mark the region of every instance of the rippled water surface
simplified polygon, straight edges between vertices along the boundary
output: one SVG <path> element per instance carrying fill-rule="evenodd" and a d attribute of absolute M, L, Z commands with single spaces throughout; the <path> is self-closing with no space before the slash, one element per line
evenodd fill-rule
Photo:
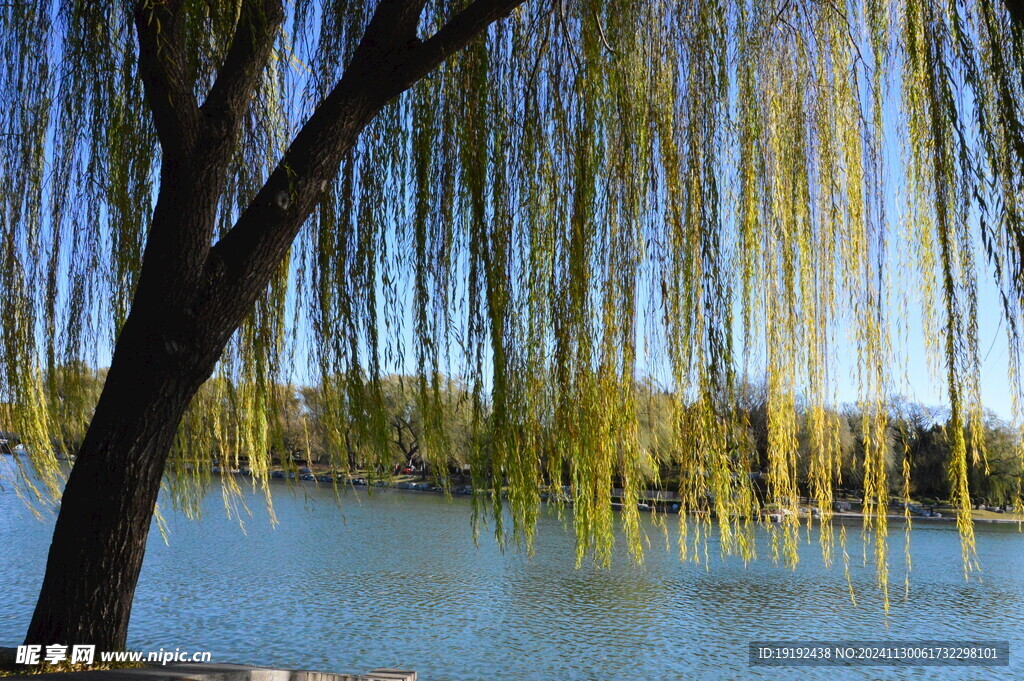
<path fill-rule="evenodd" d="M 719 559 L 712 544 L 710 568 L 680 562 L 656 527 L 646 524 L 652 543 L 644 566 L 634 566 L 619 552 L 611 569 L 574 568 L 572 536 L 555 516 L 541 518 L 533 558 L 511 551 L 503 554 L 485 531 L 475 547 L 469 528 L 471 513 L 468 501 L 415 492 L 343 493 L 340 511 L 332 491 L 307 483 L 291 489 L 282 484 L 272 486 L 279 526 L 272 528 L 260 496 L 245 499 L 253 513 L 242 532 L 237 521 L 224 518 L 219 490 L 208 495 L 206 517 L 197 523 L 168 512 L 169 546 L 153 531 L 135 602 L 128 644 L 134 649 L 210 650 L 215 660 L 360 673 L 377 665 L 415 668 L 425 681 L 729 679 L 1024 679 L 1024 538 L 1014 527 L 979 526 L 977 543 L 983 570 L 981 577 L 964 582 L 957 532 L 947 525 L 914 528 L 911 543 L 914 565 L 908 602 L 902 602 L 902 532 L 893 536 L 893 603 L 887 623 L 873 586 L 874 568 L 863 566 L 856 530 L 848 545 L 858 606 L 851 605 L 842 568 L 824 569 L 817 544 L 804 546 L 795 573 L 764 558 L 746 567 L 737 559 Z M 748 665 L 747 644 L 760 640 L 1010 640 L 1012 666 L 964 668 L 767 668 Z M 0 492 L 0 645 L 15 645 L 26 628 L 42 574 L 53 520 L 35 521 L 9 489 Z"/>

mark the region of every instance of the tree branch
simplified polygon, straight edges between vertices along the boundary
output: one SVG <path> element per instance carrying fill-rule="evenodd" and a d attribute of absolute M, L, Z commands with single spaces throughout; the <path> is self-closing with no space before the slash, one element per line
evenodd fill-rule
<path fill-rule="evenodd" d="M 361 131 L 386 104 L 499 19 L 507 15 L 526 0 L 477 0 L 423 44 L 415 36 L 425 0 L 381 0 L 346 73 L 301 129 L 276 168 L 233 227 L 210 251 L 206 266 L 208 313 L 230 321 L 232 332 L 264 289 L 302 224 L 306 221 Z"/>
<path fill-rule="evenodd" d="M 399 92 L 406 89 L 439 65 L 450 56 L 467 45 L 493 23 L 509 15 L 526 0 L 477 0 L 457 15 L 415 50 L 407 65 Z"/>
<path fill-rule="evenodd" d="M 1005 0 L 1005 5 L 1018 30 L 1024 31 L 1024 0 Z"/>
<path fill-rule="evenodd" d="M 183 0 L 139 0 L 135 7 L 134 15 L 139 41 L 139 69 L 160 142 L 165 154 L 178 158 L 187 153 L 196 140 L 198 109 L 192 90 L 192 83 L 188 81 L 184 68 L 185 59 L 181 28 Z"/>
<path fill-rule="evenodd" d="M 281 0 L 244 0 L 234 35 L 224 62 L 206 99 L 200 108 L 210 132 L 220 139 L 229 140 L 236 134 L 242 117 L 255 90 L 261 73 L 267 62 L 278 30 L 284 19 L 284 10 Z"/>
<path fill-rule="evenodd" d="M 353 58 L 353 63 L 366 59 L 370 50 L 382 53 L 393 51 L 395 47 L 406 45 L 415 41 L 419 22 L 426 0 L 381 0 L 365 32 L 357 52 Z"/>

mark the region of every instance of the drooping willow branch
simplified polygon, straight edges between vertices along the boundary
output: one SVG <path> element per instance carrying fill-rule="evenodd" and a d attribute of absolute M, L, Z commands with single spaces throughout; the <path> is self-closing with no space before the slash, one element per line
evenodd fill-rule
<path fill-rule="evenodd" d="M 194 297 L 193 313 L 228 318 L 238 327 L 213 379 L 198 394 L 178 436 L 172 486 L 184 503 L 207 478 L 211 449 L 224 466 L 245 459 L 265 481 L 283 382 L 318 383 L 337 467 L 389 468 L 386 376 L 412 373 L 425 431 L 420 454 L 444 469 L 447 413 L 469 410 L 472 482 L 503 536 L 530 542 L 541 496 L 569 489 L 580 550 L 606 560 L 611 551 L 613 487 L 623 488 L 622 522 L 637 556 L 642 540 L 636 505 L 655 465 L 637 426 L 651 374 L 673 396 L 670 441 L 657 443 L 680 473 L 682 554 L 705 559 L 709 534 L 717 531 L 724 551 L 753 556 L 756 518 L 765 504 L 793 512 L 772 537 L 775 554 L 796 560 L 797 510 L 804 483 L 822 512 L 825 555 L 831 557 L 830 497 L 840 470 L 836 405 L 848 354 L 860 405 L 865 501 L 881 586 L 887 581 L 886 509 L 907 481 L 891 480 L 886 401 L 900 388 L 908 325 L 919 316 L 930 367 L 947 389 L 954 454 L 949 463 L 968 567 L 973 563 L 967 471 L 984 465 L 980 392 L 980 286 L 998 290 L 1016 420 L 1021 424 L 1021 304 L 1024 287 L 1024 223 L 1020 203 L 1024 154 L 1024 39 L 1019 2 L 931 0 L 816 2 L 545 0 L 344 0 L 220 3 L 173 0 L 126 7 L 88 2 L 0 7 L 0 148 L 0 252 L 3 402 L 10 404 L 9 428 L 33 445 L 31 462 L 53 493 L 60 487 L 50 448 L 59 372 L 103 365 L 138 289 L 180 287 Z M 768 405 L 764 449 L 745 436 L 744 385 L 765 374 Z M 175 173 L 207 173 L 213 201 L 176 195 Z M 795 452 L 809 442 L 810 470 L 800 470 Z M 759 467 L 769 482 L 765 493 L 750 480 Z"/>

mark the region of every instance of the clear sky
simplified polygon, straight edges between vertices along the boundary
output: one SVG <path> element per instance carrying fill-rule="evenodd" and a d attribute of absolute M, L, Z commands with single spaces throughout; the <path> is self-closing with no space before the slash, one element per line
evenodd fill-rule
<path fill-rule="evenodd" d="M 988 272 L 980 271 L 978 311 L 981 397 L 984 406 L 1006 421 L 1012 418 L 1011 390 L 1007 375 L 1008 347 L 1005 324 L 1001 322 L 1002 312 L 996 288 Z M 908 331 L 905 347 L 898 348 L 901 364 L 893 367 L 893 376 L 898 379 L 905 374 L 907 384 L 894 386 L 894 390 L 914 401 L 931 406 L 947 405 L 946 388 L 943 374 L 936 380 L 931 376 L 926 356 L 919 309 L 912 299 L 909 307 L 909 316 L 906 320 Z M 836 354 L 840 364 L 837 379 L 838 398 L 843 402 L 856 401 L 856 384 L 852 374 L 855 352 L 849 344 L 840 339 Z"/>

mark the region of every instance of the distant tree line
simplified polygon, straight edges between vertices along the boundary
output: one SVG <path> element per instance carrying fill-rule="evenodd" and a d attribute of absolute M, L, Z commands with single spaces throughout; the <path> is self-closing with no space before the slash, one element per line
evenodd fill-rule
<path fill-rule="evenodd" d="M 458 470 L 473 461 L 479 448 L 479 429 L 487 424 L 474 424 L 468 390 L 456 381 L 449 381 L 441 390 L 449 408 L 443 412 L 446 452 L 424 459 L 424 415 L 416 377 L 392 375 L 381 380 L 386 407 L 386 438 L 393 463 L 425 475 L 442 473 L 430 467 L 443 464 L 450 470 Z M 951 449 L 947 410 L 896 398 L 890 402 L 886 435 L 886 464 L 891 493 L 898 496 L 902 491 L 904 459 L 909 466 L 909 493 L 916 498 L 948 499 L 952 493 L 946 465 Z M 367 466 L 351 429 L 327 412 L 320 387 L 309 386 L 289 391 L 279 426 L 280 436 L 273 446 L 275 455 L 309 463 L 325 462 L 332 447 L 344 448 L 351 471 Z M 1020 434 L 1016 428 L 989 411 L 983 423 L 984 458 L 970 468 L 970 492 L 975 502 L 996 505 L 1011 504 L 1018 494 L 1021 479 Z M 641 387 L 645 397 L 638 418 L 640 446 L 647 452 L 648 476 L 671 489 L 679 476 L 672 463 L 673 395 L 648 381 Z M 862 413 L 855 405 L 846 405 L 832 413 L 838 420 L 841 461 L 839 486 L 855 494 L 861 490 L 864 467 L 861 431 Z M 755 448 L 755 472 L 765 472 L 768 458 L 767 401 L 764 389 L 748 385 L 737 405 L 749 430 L 738 439 Z M 808 494 L 807 475 L 810 459 L 806 410 L 798 409 L 799 429 L 797 461 L 800 487 Z"/>
<path fill-rule="evenodd" d="M 486 466 L 487 418 L 474 417 L 469 388 L 454 379 L 445 379 L 429 389 L 445 406 L 439 410 L 424 409 L 423 383 L 414 376 L 390 375 L 380 379 L 380 393 L 386 417 L 371 439 L 365 429 L 353 430 L 345 415 L 333 412 L 335 401 L 325 394 L 332 386 L 276 386 L 278 409 L 267 440 L 274 462 L 285 465 L 315 465 L 342 458 L 353 472 L 371 467 L 368 448 L 383 445 L 388 451 L 383 460 L 400 469 L 410 468 L 424 477 L 459 472 L 472 463 Z M 946 465 L 951 449 L 948 411 L 898 398 L 890 401 L 885 440 L 887 476 L 894 497 L 902 492 L 904 462 L 909 470 L 910 496 L 921 499 L 948 499 L 952 494 Z M 984 458 L 970 468 L 970 492 L 975 503 L 1001 505 L 1013 503 L 1019 493 L 1022 476 L 1020 431 L 989 411 L 983 423 Z M 680 477 L 672 458 L 674 395 L 648 379 L 637 386 L 643 397 L 637 418 L 647 477 L 670 490 Z M 62 438 L 54 447 L 61 452 L 74 452 L 82 439 L 90 414 L 89 406 L 97 399 L 104 372 L 90 372 L 75 364 L 53 374 L 55 402 L 50 408 Z M 829 413 L 839 425 L 840 464 L 838 486 L 856 495 L 861 489 L 864 467 L 861 431 L 862 413 L 855 405 L 846 405 Z M 767 396 L 763 386 L 747 385 L 741 389 L 735 406 L 747 428 L 737 439 L 753 449 L 751 474 L 767 471 L 768 432 Z M 804 494 L 809 496 L 808 473 L 810 458 L 807 411 L 798 407 L 798 482 Z M 442 443 L 432 443 L 432 455 L 425 457 L 427 431 L 442 432 Z M 427 418 L 435 420 L 433 429 L 425 428 Z M 382 460 L 377 451 L 372 459 L 376 465 Z M 219 452 L 209 451 L 211 460 L 217 460 Z M 193 446 L 203 447 L 203 440 L 193 441 Z M 344 451 L 344 457 L 329 456 Z"/>

